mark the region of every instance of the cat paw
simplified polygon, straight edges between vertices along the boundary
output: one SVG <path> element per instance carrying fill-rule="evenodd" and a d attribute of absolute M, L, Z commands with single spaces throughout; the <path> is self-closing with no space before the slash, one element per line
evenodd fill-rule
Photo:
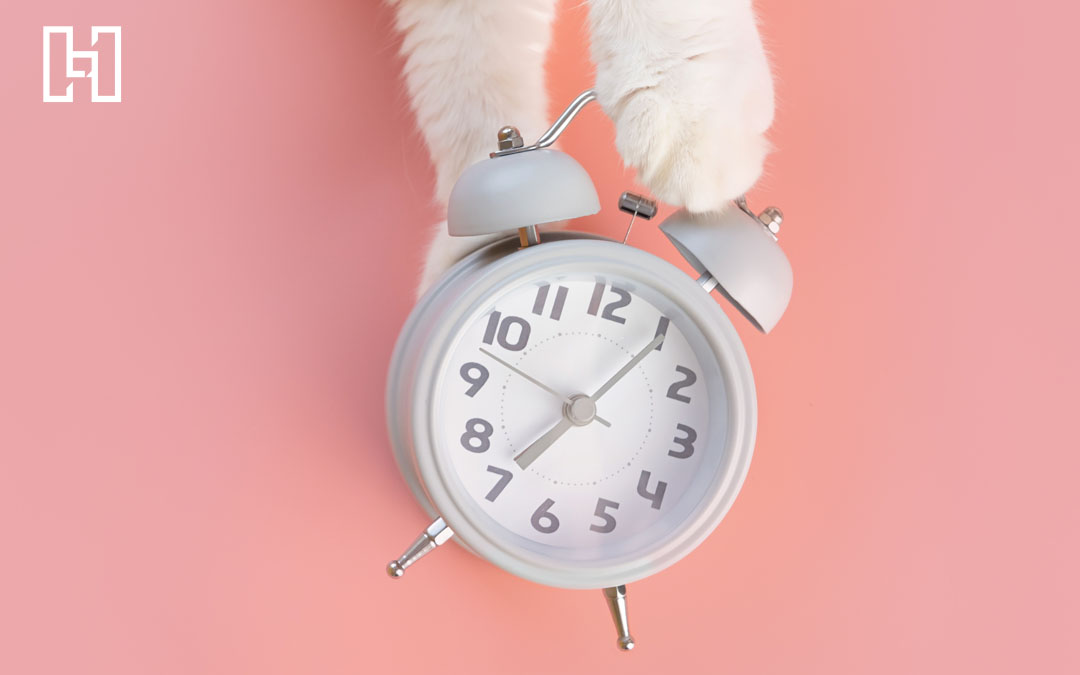
<path fill-rule="evenodd" d="M 492 242 L 501 239 L 517 238 L 516 231 L 512 230 L 486 235 L 460 236 L 449 236 L 447 229 L 447 223 L 443 221 L 434 226 L 432 236 L 417 289 L 418 298 L 428 291 L 452 266 L 475 251 Z M 541 241 L 548 234 L 566 227 L 565 220 L 544 224 L 540 232 Z"/>
<path fill-rule="evenodd" d="M 494 240 L 508 235 L 499 234 L 462 237 L 456 237 L 448 235 L 446 222 L 442 221 L 433 227 L 433 233 L 428 247 L 422 272 L 417 289 L 417 297 L 421 296 L 428 291 L 443 274 L 451 267 L 469 254 Z"/>
<path fill-rule="evenodd" d="M 651 29 L 617 43 L 594 45 L 598 100 L 615 123 L 616 145 L 626 164 L 637 171 L 639 180 L 661 201 L 696 212 L 719 210 L 744 193 L 759 179 L 770 146 L 764 135 L 773 120 L 774 105 L 772 81 L 768 63 L 751 14 L 724 22 L 710 21 L 704 12 L 718 10 L 694 5 L 694 20 L 661 27 L 654 23 Z M 593 30 L 608 28 L 602 20 Z"/>

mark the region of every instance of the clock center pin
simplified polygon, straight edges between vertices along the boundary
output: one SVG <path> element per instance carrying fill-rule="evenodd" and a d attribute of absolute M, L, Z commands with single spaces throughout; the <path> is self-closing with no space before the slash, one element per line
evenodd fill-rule
<path fill-rule="evenodd" d="M 596 416 L 596 406 L 592 398 L 584 394 L 578 394 L 570 397 L 569 401 L 564 406 L 564 413 L 569 421 L 578 426 L 585 426 L 592 422 Z"/>

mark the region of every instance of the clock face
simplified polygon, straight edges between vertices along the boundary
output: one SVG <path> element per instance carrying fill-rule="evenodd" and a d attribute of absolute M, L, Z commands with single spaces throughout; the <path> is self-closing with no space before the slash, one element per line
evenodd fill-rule
<path fill-rule="evenodd" d="M 698 327 L 662 290 L 612 274 L 597 275 L 584 272 L 558 274 L 510 285 L 468 318 L 445 361 L 434 401 L 436 452 L 443 454 L 463 492 L 471 498 L 471 508 L 503 541 L 541 555 L 578 563 L 608 563 L 647 555 L 676 533 L 706 499 L 723 464 L 728 422 L 727 394 L 718 361 Z"/>

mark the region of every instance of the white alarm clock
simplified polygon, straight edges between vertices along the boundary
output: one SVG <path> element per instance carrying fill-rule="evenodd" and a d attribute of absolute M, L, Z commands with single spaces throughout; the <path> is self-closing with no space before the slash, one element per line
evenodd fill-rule
<path fill-rule="evenodd" d="M 623 650 L 634 647 L 627 620 L 625 585 L 669 567 L 704 541 L 730 508 L 746 476 L 755 439 L 756 399 L 750 364 L 734 328 L 711 295 L 717 289 L 762 331 L 771 330 L 787 307 L 792 285 L 791 267 L 775 240 L 781 214 L 774 208 L 755 216 L 741 201 L 723 213 L 703 218 L 677 211 L 660 227 L 700 276 L 696 281 L 655 255 L 606 238 L 567 231 L 539 234 L 536 225 L 594 214 L 601 208 L 591 178 L 572 157 L 548 147 L 593 95 L 585 91 L 536 144 L 526 147 L 511 126 L 499 131 L 499 152 L 466 170 L 451 193 L 447 222 L 451 235 L 518 234 L 479 249 L 448 271 L 416 305 L 399 337 L 389 371 L 386 413 L 396 461 L 414 494 L 433 521 L 387 572 L 396 578 L 421 557 L 452 537 L 473 553 L 524 579 L 561 588 L 604 589 Z M 650 219 L 656 204 L 624 192 L 619 208 Z"/>

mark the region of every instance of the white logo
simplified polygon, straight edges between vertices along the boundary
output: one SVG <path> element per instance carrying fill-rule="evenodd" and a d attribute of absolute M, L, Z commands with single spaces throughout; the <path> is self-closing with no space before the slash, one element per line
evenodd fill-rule
<path fill-rule="evenodd" d="M 113 95 L 103 95 L 99 93 L 100 80 L 98 50 L 74 50 L 74 31 L 72 26 L 43 26 L 43 102 L 74 102 L 73 83 L 68 83 L 64 95 L 53 95 L 51 84 L 51 53 L 52 35 L 63 33 L 66 38 L 66 78 L 89 78 L 91 82 L 91 102 L 121 102 L 121 26 L 91 26 L 91 46 L 97 45 L 100 34 L 110 34 L 114 36 L 113 51 Z M 90 65 L 89 70 L 75 70 L 75 59 L 89 59 Z"/>

